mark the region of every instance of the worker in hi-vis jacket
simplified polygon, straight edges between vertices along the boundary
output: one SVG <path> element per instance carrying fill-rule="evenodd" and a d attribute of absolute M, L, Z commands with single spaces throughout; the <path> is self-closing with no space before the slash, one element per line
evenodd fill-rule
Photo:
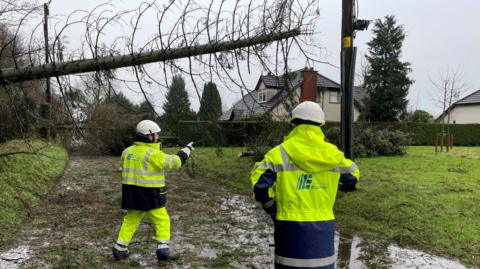
<path fill-rule="evenodd" d="M 320 126 L 325 123 L 324 114 L 321 108 L 317 103 L 306 101 L 293 108 L 291 120 L 292 130 L 282 143 L 269 151 L 261 162 L 256 163 L 251 175 L 252 186 L 256 200 L 262 204 L 263 208 L 274 219 L 275 261 L 275 268 L 334 268 L 336 257 L 334 247 L 335 223 L 333 208 L 338 188 L 343 191 L 353 191 L 360 175 L 357 165 L 352 161 L 345 158 L 343 153 L 336 146 L 325 141 L 323 133 Z"/>

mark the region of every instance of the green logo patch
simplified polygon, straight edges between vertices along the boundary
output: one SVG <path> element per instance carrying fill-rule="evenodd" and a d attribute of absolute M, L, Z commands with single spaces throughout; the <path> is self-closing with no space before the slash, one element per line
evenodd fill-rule
<path fill-rule="evenodd" d="M 132 154 L 128 154 L 127 156 L 127 160 L 131 160 L 138 161 L 139 159 L 135 156 L 137 155 Z"/>
<path fill-rule="evenodd" d="M 299 176 L 297 185 L 296 189 L 299 190 L 306 190 L 319 189 L 320 187 L 321 186 L 314 185 L 313 182 L 313 175 L 311 174 L 301 174 L 303 175 Z"/>

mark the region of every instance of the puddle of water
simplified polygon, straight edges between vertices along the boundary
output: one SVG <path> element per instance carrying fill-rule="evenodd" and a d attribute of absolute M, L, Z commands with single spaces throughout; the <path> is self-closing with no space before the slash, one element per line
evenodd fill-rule
<path fill-rule="evenodd" d="M 388 250 L 393 261 L 392 268 L 426 268 L 430 269 L 439 268 L 457 268 L 461 269 L 466 268 L 465 266 L 456 261 L 449 260 L 444 258 L 433 255 L 416 250 L 404 249 L 400 248 L 397 246 L 389 246 Z"/>
<path fill-rule="evenodd" d="M 369 240 L 356 236 L 341 235 L 337 232 L 335 236 L 335 245 L 337 256 L 336 268 L 362 269 L 373 268 L 396 268 L 449 269 L 463 269 L 468 268 L 459 262 L 417 250 L 405 248 L 390 244 L 387 242 L 373 239 Z M 269 247 L 269 243 L 273 243 L 273 230 L 269 222 L 261 223 L 266 220 L 263 220 L 253 217 L 258 209 L 252 202 L 241 196 L 233 196 L 228 198 L 223 199 L 220 205 L 220 210 L 222 214 L 228 214 L 238 223 L 229 228 L 229 233 L 232 243 L 225 245 L 233 248 L 238 247 L 245 249 L 245 246 L 254 251 L 269 249 L 266 253 L 259 255 L 262 251 L 256 253 L 257 259 L 251 262 L 260 268 L 270 268 L 273 260 L 273 253 L 274 249 Z"/>
<path fill-rule="evenodd" d="M 434 269 L 464 269 L 468 267 L 457 261 L 448 259 L 435 255 L 412 249 L 404 248 L 384 242 L 373 240 L 366 240 L 356 236 L 340 235 L 336 232 L 335 244 L 337 255 L 337 268 L 349 268 L 353 269 L 374 268 L 392 268 L 396 269 L 411 268 Z"/>
<path fill-rule="evenodd" d="M 213 258 L 211 259 L 217 258 L 217 250 L 208 248 L 203 248 L 198 254 L 198 256 L 206 258 Z"/>
<path fill-rule="evenodd" d="M 16 248 L 0 254 L 0 269 L 15 269 L 20 268 L 21 264 L 26 260 L 30 258 L 29 251 L 30 253 L 30 247 L 26 245 L 21 245 Z"/>

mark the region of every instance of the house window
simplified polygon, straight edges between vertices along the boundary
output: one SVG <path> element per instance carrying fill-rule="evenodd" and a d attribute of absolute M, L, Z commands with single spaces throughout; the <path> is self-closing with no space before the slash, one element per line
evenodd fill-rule
<path fill-rule="evenodd" d="M 260 89 L 258 92 L 258 99 L 259 103 L 263 103 L 267 101 L 267 93 L 265 89 Z"/>
<path fill-rule="evenodd" d="M 340 101 L 339 96 L 339 92 L 335 91 L 330 91 L 329 94 L 329 102 L 332 103 L 339 103 Z"/>
<path fill-rule="evenodd" d="M 322 101 L 323 97 L 324 89 L 325 88 L 317 87 L 316 98 L 316 102 L 318 103 L 322 103 L 323 99 Z"/>

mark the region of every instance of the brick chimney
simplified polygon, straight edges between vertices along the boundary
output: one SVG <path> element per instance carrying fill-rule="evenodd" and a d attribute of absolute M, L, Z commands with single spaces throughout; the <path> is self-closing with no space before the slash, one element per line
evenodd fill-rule
<path fill-rule="evenodd" d="M 317 71 L 314 71 L 313 68 L 310 69 L 306 68 L 305 69 L 301 71 L 303 77 L 303 81 L 301 91 L 300 98 L 300 102 L 307 101 L 311 101 L 315 102 L 316 100 L 317 88 Z"/>

